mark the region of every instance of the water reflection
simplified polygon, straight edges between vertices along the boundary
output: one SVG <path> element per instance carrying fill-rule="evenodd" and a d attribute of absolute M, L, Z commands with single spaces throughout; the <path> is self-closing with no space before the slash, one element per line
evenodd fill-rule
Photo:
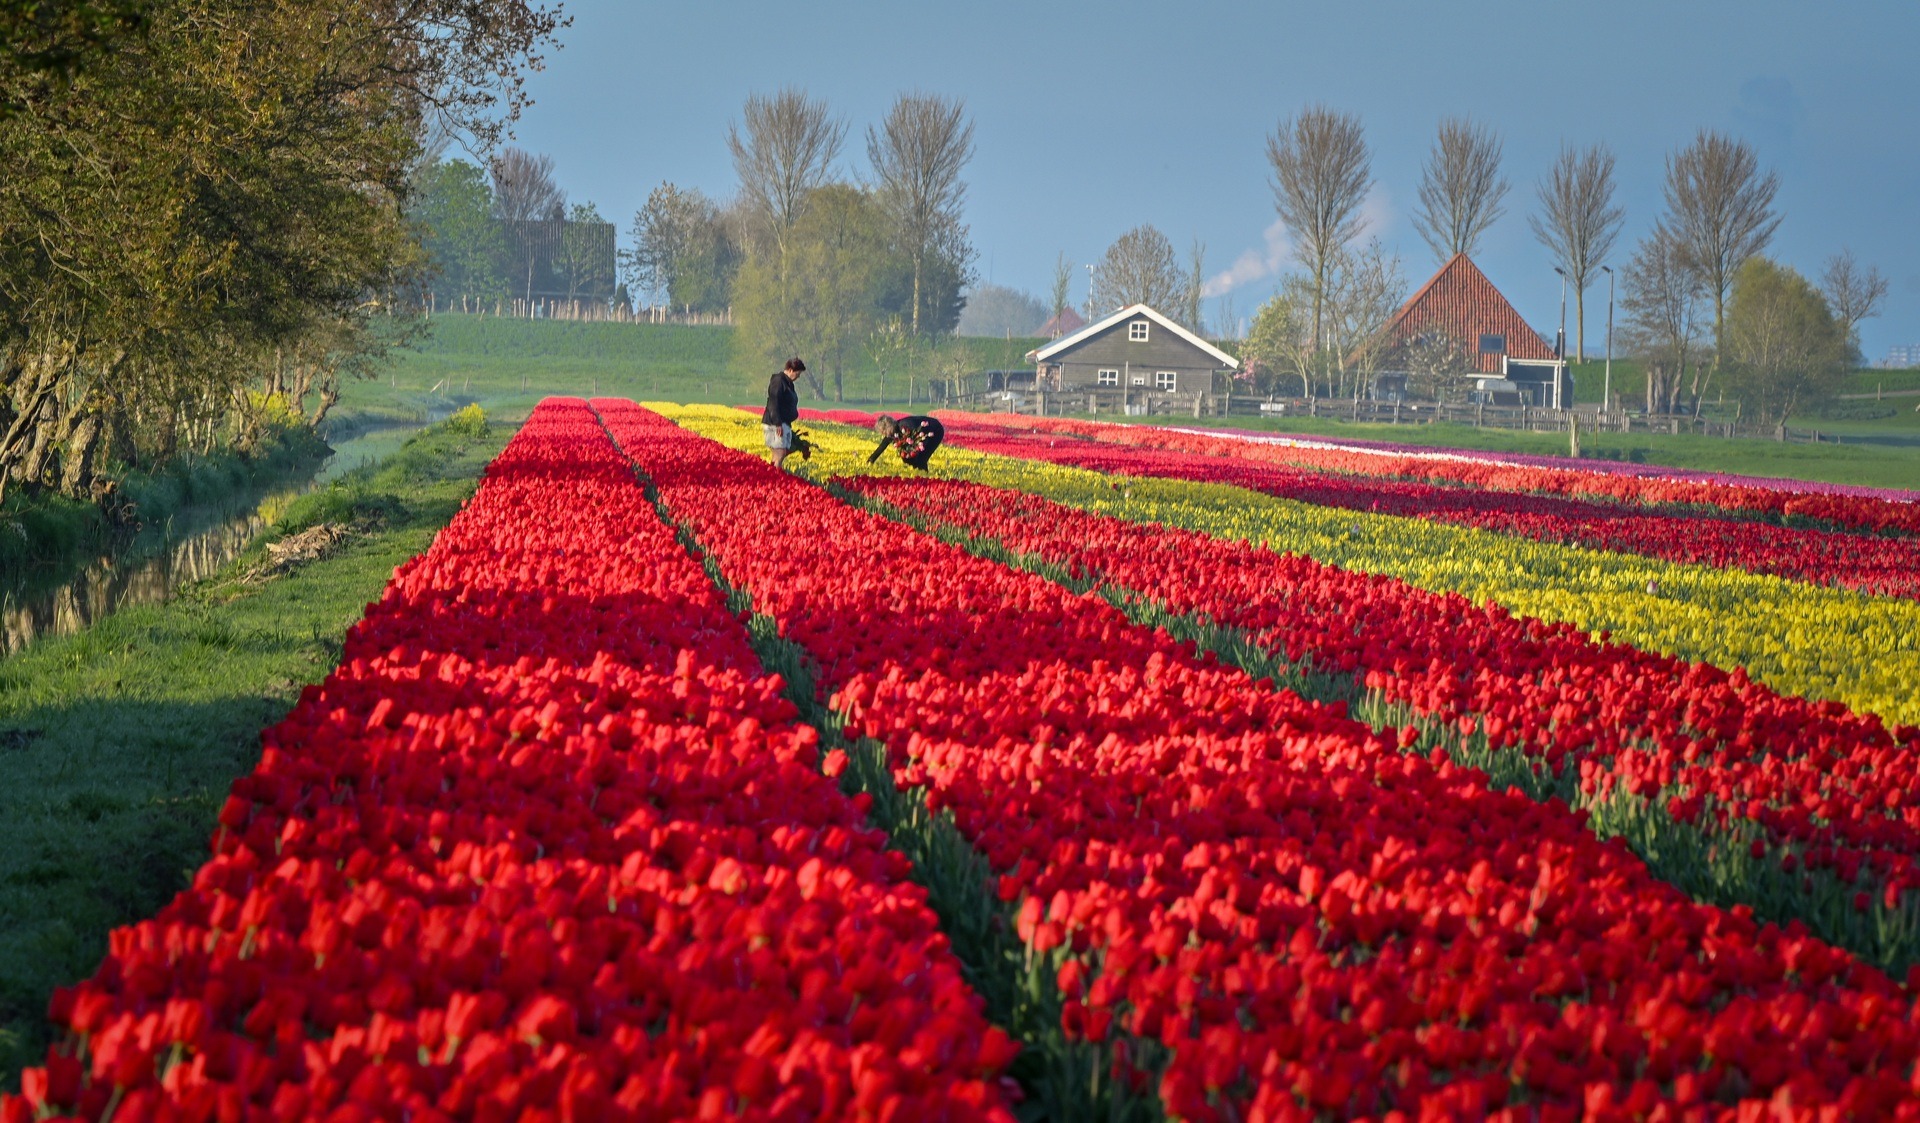
<path fill-rule="evenodd" d="M 289 501 L 348 470 L 391 454 L 422 427 L 417 424 L 378 428 L 337 444 L 334 452 L 312 476 L 289 487 L 284 480 L 263 497 L 256 491 L 252 500 L 184 510 L 163 525 L 120 539 L 66 580 L 10 582 L 0 588 L 0 659 L 16 653 L 42 638 L 80 633 L 123 607 L 163 602 L 184 586 L 214 576 L 245 550 L 252 540 L 278 518 Z"/>
<path fill-rule="evenodd" d="M 184 538 L 166 541 L 158 553 L 132 558 L 108 554 L 93 559 L 71 581 L 51 589 L 28 592 L 9 589 L 0 598 L 0 653 L 11 656 L 42 637 L 76 634 L 123 607 L 167 600 L 178 587 L 212 576 L 241 553 L 270 521 L 270 507 L 300 493 L 296 488 L 254 510 Z"/>

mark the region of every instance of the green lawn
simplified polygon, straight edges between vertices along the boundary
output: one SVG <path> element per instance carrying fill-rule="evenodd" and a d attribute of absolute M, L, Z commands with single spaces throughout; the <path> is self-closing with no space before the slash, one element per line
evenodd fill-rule
<path fill-rule="evenodd" d="M 365 469 L 290 506 L 282 525 L 290 528 L 347 512 L 379 512 L 386 523 L 327 558 L 260 586 L 243 586 L 231 578 L 253 559 L 241 558 L 227 576 L 194 588 L 168 604 L 126 609 L 79 636 L 43 642 L 0 664 L 0 1072 L 12 1087 L 22 1066 L 40 1061 L 47 1043 L 44 1016 L 51 989 L 83 978 L 97 968 L 110 929 L 154 914 L 206 859 L 215 817 L 232 781 L 256 764 L 259 732 L 283 716 L 303 684 L 320 681 L 339 658 L 340 638 L 391 578 L 393 567 L 423 550 L 472 491 L 479 472 L 508 438 L 497 428 L 487 439 L 471 439 L 436 430 L 375 469 Z"/>
<path fill-rule="evenodd" d="M 1799 444 L 1746 439 L 1732 441 L 1689 434 L 1613 433 L 1581 433 L 1582 457 L 1695 469 L 1868 486 L 1920 489 L 1920 414 L 1903 413 L 1886 422 L 1807 422 L 1853 443 Z M 1534 433 L 1440 423 L 1423 425 L 1357 424 L 1329 419 L 1236 417 L 1230 420 L 1152 419 L 1151 424 L 1224 427 L 1271 432 L 1385 441 L 1424 447 L 1466 449 L 1559 456 L 1570 453 L 1565 434 Z M 1099 421 L 1123 420 L 1103 414 Z"/>
<path fill-rule="evenodd" d="M 382 378 L 346 385 L 334 415 L 351 426 L 363 416 L 442 412 L 456 404 L 477 400 L 493 417 L 524 417 L 541 398 L 551 394 L 606 395 L 637 399 L 736 404 L 762 401 L 771 369 L 735 356 L 731 327 L 532 321 L 444 314 L 433 318 L 431 333 L 415 350 L 398 354 Z M 871 358 L 865 354 L 845 376 L 846 401 L 859 405 L 905 404 L 909 372 L 903 365 L 883 377 Z M 958 339 L 949 345 L 967 349 L 972 367 L 981 368 L 1024 368 L 1022 356 L 1041 340 Z M 916 401 L 925 402 L 927 359 L 922 355 L 912 370 Z M 826 404 L 805 380 L 800 387 L 804 405 Z M 806 356 L 811 367 L 824 367 L 818 356 Z"/>

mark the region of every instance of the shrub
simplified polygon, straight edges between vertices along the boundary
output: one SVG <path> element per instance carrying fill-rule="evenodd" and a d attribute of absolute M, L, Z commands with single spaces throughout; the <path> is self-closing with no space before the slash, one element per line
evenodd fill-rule
<path fill-rule="evenodd" d="M 443 423 L 444 428 L 449 432 L 475 439 L 486 438 L 490 432 L 490 425 L 483 410 L 477 403 L 472 403 L 451 414 Z"/>

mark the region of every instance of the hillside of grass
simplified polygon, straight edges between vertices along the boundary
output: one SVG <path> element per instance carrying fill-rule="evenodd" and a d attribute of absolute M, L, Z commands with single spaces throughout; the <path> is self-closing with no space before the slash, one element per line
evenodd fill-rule
<path fill-rule="evenodd" d="M 553 394 L 608 395 L 638 399 L 735 404 L 762 400 L 771 368 L 736 354 L 730 327 L 537 321 L 445 314 L 434 316 L 429 334 L 412 350 L 398 354 L 379 378 L 345 385 L 334 416 L 341 425 L 355 426 L 373 418 L 406 415 L 439 416 L 460 405 L 477 401 L 491 416 L 522 419 L 541 398 Z M 884 373 L 865 353 L 842 376 L 846 403 L 872 407 L 906 406 L 911 376 L 914 402 L 924 405 L 931 358 L 923 354 Z M 965 338 L 944 345 L 966 351 L 971 369 L 1022 368 L 1024 353 L 1043 341 Z M 821 368 L 825 397 L 804 380 L 800 384 L 803 401 L 814 406 L 831 402 L 832 377 Z M 813 368 L 825 367 L 818 356 L 805 356 Z"/>

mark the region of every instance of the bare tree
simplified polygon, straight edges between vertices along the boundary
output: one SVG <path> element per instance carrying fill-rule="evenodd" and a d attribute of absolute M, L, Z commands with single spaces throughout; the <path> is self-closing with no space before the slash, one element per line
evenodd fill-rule
<path fill-rule="evenodd" d="M 553 239 L 548 236 L 550 225 L 565 221 L 566 194 L 553 177 L 554 160 L 549 156 L 532 154 L 515 147 L 506 147 L 489 161 L 493 183 L 495 215 L 502 223 L 515 273 L 522 281 L 524 299 L 531 305 L 533 280 L 541 263 L 551 255 Z"/>
<path fill-rule="evenodd" d="M 1408 376 L 1408 391 L 1411 396 L 1434 401 L 1446 401 L 1451 394 L 1463 387 L 1463 376 L 1473 370 L 1470 346 L 1440 326 L 1421 332 L 1405 342 L 1398 351 L 1398 358 L 1405 364 Z"/>
<path fill-rule="evenodd" d="M 1720 364 L 1727 299 L 1737 272 L 1747 259 L 1765 250 L 1781 220 L 1772 207 L 1780 185 L 1776 172 L 1760 173 L 1756 154 L 1750 145 L 1714 131 L 1702 129 L 1692 144 L 1667 158 L 1664 194 L 1668 212 L 1661 220 L 1685 253 L 1685 260 L 1714 304 L 1715 365 Z"/>
<path fill-rule="evenodd" d="M 923 281 L 929 255 L 945 240 L 951 244 L 955 231 L 962 232 L 958 241 L 964 245 L 964 228 L 960 220 L 965 187 L 959 175 L 974 153 L 974 126 L 965 113 L 962 99 L 915 93 L 899 95 L 878 131 L 870 126 L 867 132 L 867 150 L 876 177 L 878 198 L 893 222 L 903 248 L 913 264 L 913 289 L 909 328 L 917 336 L 922 334 Z"/>
<path fill-rule="evenodd" d="M 1294 118 L 1282 121 L 1267 142 L 1276 210 L 1295 238 L 1313 286 L 1312 342 L 1317 351 L 1324 337 L 1324 309 L 1329 269 L 1336 255 L 1358 235 L 1363 224 L 1358 212 L 1372 184 L 1371 160 L 1359 117 L 1314 104 Z"/>
<path fill-rule="evenodd" d="M 1503 145 L 1492 129 L 1462 117 L 1442 119 L 1437 137 L 1424 167 L 1418 193 L 1419 204 L 1413 216 L 1415 227 L 1443 264 L 1457 254 L 1471 254 L 1488 227 L 1504 213 L 1503 201 L 1511 186 L 1500 173 Z"/>
<path fill-rule="evenodd" d="M 1073 274 L 1073 267 L 1062 252 L 1057 259 L 1050 291 L 1050 300 L 1051 316 L 1057 318 L 1068 306 L 1068 300 Z"/>
<path fill-rule="evenodd" d="M 825 102 L 811 99 L 802 91 L 788 87 L 771 96 L 749 95 L 743 110 L 744 138 L 741 126 L 729 123 L 727 141 L 740 182 L 743 200 L 780 247 L 799 216 L 808 193 L 828 182 L 832 165 L 844 144 L 846 125 L 831 118 Z"/>
<path fill-rule="evenodd" d="M 1888 291 L 1888 282 L 1874 266 L 1860 267 L 1850 249 L 1845 249 L 1828 260 L 1821 278 L 1821 290 L 1835 317 L 1844 327 L 1851 350 L 1857 360 L 1859 353 L 1858 326 L 1860 322 L 1877 314 Z"/>
<path fill-rule="evenodd" d="M 1181 314 L 1186 326 L 1197 333 L 1204 330 L 1201 311 L 1205 282 L 1204 271 L 1205 243 L 1195 238 L 1190 252 L 1189 265 L 1181 300 Z"/>
<path fill-rule="evenodd" d="M 1388 252 L 1376 237 L 1360 252 L 1343 249 L 1332 263 L 1325 299 L 1327 341 L 1332 347 L 1327 354 L 1333 394 L 1358 399 L 1370 395 L 1373 383 L 1394 342 L 1385 329 L 1406 298 L 1406 288 L 1398 256 Z"/>
<path fill-rule="evenodd" d="M 1541 214 L 1529 217 L 1529 226 L 1573 284 L 1576 306 L 1576 355 L 1584 362 L 1584 295 L 1596 271 L 1605 264 L 1616 243 L 1623 216 L 1622 209 L 1613 205 L 1615 155 L 1603 144 L 1595 144 L 1579 151 L 1564 146 L 1537 190 Z"/>
<path fill-rule="evenodd" d="M 1640 357 L 1646 372 L 1646 409 L 1652 414 L 1676 409 L 1681 387 L 1691 365 L 1697 390 L 1704 390 L 1698 353 L 1700 340 L 1699 305 L 1703 294 L 1698 279 L 1685 260 L 1683 250 L 1671 233 L 1657 226 L 1641 242 L 1621 274 L 1625 346 Z"/>
<path fill-rule="evenodd" d="M 1124 233 L 1109 247 L 1093 273 L 1091 302 L 1096 314 L 1103 310 L 1109 312 L 1138 303 L 1148 304 L 1158 310 L 1177 309 L 1187 281 L 1179 267 L 1170 240 L 1149 223 Z"/>

